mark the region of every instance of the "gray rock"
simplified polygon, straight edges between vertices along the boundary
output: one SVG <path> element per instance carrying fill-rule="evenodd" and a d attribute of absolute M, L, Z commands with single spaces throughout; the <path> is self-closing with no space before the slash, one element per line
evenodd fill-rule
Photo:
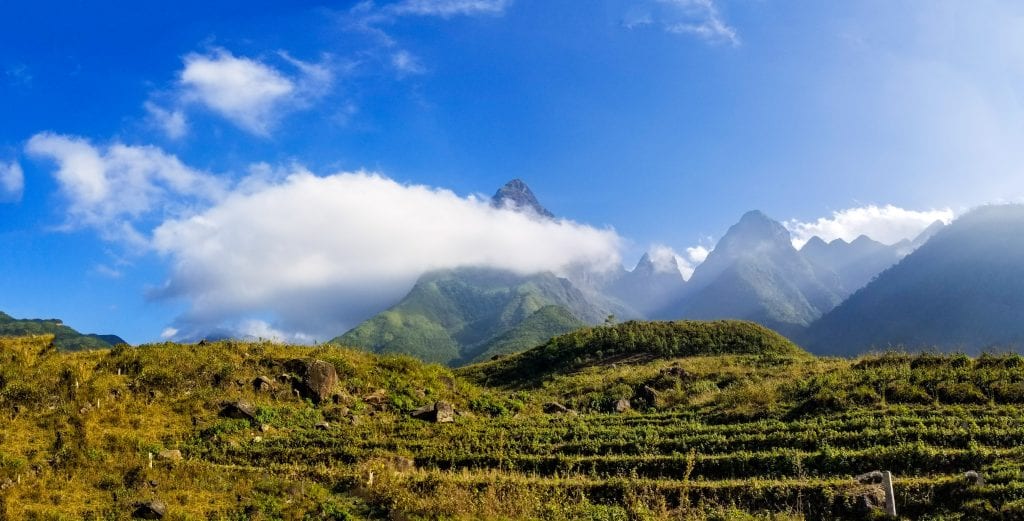
<path fill-rule="evenodd" d="M 575 412 L 565 406 L 557 402 L 550 402 L 543 404 L 543 413 L 550 414 L 569 414 Z"/>
<path fill-rule="evenodd" d="M 454 422 L 454 418 L 455 414 L 453 406 L 447 402 L 439 401 L 432 404 L 421 407 L 412 412 L 411 416 L 415 418 L 436 423 L 449 423 Z"/>
<path fill-rule="evenodd" d="M 322 422 L 318 422 L 315 426 L 315 429 L 320 430 L 329 430 L 330 428 L 330 423 L 326 421 L 320 421 Z"/>
<path fill-rule="evenodd" d="M 624 413 L 632 409 L 631 402 L 627 399 L 620 399 L 615 402 L 613 410 L 616 413 Z"/>
<path fill-rule="evenodd" d="M 964 480 L 967 485 L 972 486 L 980 486 L 985 484 L 985 481 L 982 475 L 976 471 L 972 470 L 968 471 L 964 474 Z"/>
<path fill-rule="evenodd" d="M 162 519 L 166 516 L 167 510 L 167 504 L 160 500 L 153 500 L 137 504 L 132 516 L 134 518 L 156 520 Z"/>
<path fill-rule="evenodd" d="M 649 407 L 653 407 L 656 405 L 659 394 L 659 392 L 647 385 L 641 387 L 638 393 L 638 395 L 643 402 Z"/>
<path fill-rule="evenodd" d="M 276 386 L 273 380 L 266 376 L 259 376 L 253 380 L 252 384 L 255 392 L 272 392 Z"/>
<path fill-rule="evenodd" d="M 219 414 L 220 417 L 236 419 L 244 419 L 252 422 L 256 422 L 256 410 L 254 405 L 250 402 L 243 400 L 229 403 L 223 406 Z"/>
<path fill-rule="evenodd" d="M 295 359 L 286 362 L 285 368 L 296 375 L 299 380 L 293 384 L 302 397 L 309 399 L 317 404 L 330 400 L 336 386 L 339 381 L 335 367 L 331 364 L 325 361 L 314 359 Z"/>
<path fill-rule="evenodd" d="M 183 456 L 181 451 L 177 449 L 171 449 L 169 450 L 164 450 L 160 451 L 157 455 L 158 459 L 163 460 L 175 462 L 183 460 Z"/>

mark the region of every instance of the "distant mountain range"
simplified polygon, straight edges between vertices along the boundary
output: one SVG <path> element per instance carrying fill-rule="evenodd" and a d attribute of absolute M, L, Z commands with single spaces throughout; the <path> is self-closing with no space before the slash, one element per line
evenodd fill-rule
<path fill-rule="evenodd" d="M 65 325 L 59 319 L 16 319 L 0 311 L 0 336 L 21 336 L 50 334 L 54 335 L 54 344 L 58 349 L 70 351 L 109 348 L 126 342 L 116 335 L 83 334 Z"/>
<path fill-rule="evenodd" d="M 1021 348 L 1024 344 L 1024 205 L 985 206 L 964 215 L 937 233 L 918 248 L 812 325 L 799 339 L 807 347 L 821 353 L 852 355 L 874 348 L 901 346 L 910 349 L 934 348 L 975 353 L 985 349 Z"/>
<path fill-rule="evenodd" d="M 525 276 L 493 269 L 463 268 L 426 274 L 398 304 L 333 340 L 378 352 L 408 353 L 426 360 L 450 364 L 460 364 L 522 350 L 585 324 L 598 324 L 613 315 L 618 319 L 743 319 L 757 322 L 799 339 L 803 337 L 808 327 L 878 275 L 925 242 L 945 225 L 938 221 L 916 239 L 886 246 L 863 235 L 852 242 L 837 240 L 827 243 L 816 236 L 798 251 L 787 228 L 759 211 L 750 211 L 731 227 L 688 281 L 684 280 L 675 257 L 644 255 L 633 269 L 608 272 L 571 272 L 558 276 L 548 273 Z M 497 190 L 490 204 L 548 218 L 554 218 L 523 181 L 516 179 Z"/>

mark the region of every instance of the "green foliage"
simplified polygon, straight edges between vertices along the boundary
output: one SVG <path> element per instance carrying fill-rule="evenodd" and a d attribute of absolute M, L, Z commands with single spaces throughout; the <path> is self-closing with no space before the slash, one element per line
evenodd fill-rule
<path fill-rule="evenodd" d="M 592 365 L 612 363 L 616 360 L 629 361 L 634 357 L 641 361 L 659 358 L 737 354 L 783 357 L 806 356 L 805 352 L 782 336 L 762 326 L 750 322 L 734 321 L 711 321 L 644 322 L 631 321 L 615 325 L 587 328 L 554 338 L 545 344 L 529 351 L 503 359 L 466 368 L 460 373 L 477 381 L 502 386 L 534 383 L 551 374 L 570 372 Z"/>

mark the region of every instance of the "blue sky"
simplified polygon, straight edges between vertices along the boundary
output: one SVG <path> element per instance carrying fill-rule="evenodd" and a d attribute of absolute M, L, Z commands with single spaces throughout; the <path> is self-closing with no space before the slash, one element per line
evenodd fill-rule
<path fill-rule="evenodd" d="M 813 234 L 851 239 L 862 232 L 889 243 L 980 203 L 1019 200 L 1024 193 L 1023 154 L 1024 4 L 992 1 L 871 1 L 800 3 L 765 0 L 397 0 L 389 2 L 182 2 L 155 7 L 134 2 L 9 2 L 0 8 L 0 310 L 21 317 L 59 317 L 82 331 L 118 333 L 134 343 L 221 329 L 304 340 L 325 339 L 401 294 L 421 270 L 468 262 L 527 270 L 560 268 L 575 263 L 633 262 L 647 249 L 669 247 L 691 265 L 712 242 L 748 209 L 760 209 L 789 225 L 799 240 Z M 550 210 L 572 221 L 543 226 L 490 212 L 477 200 L 515 176 L 526 180 Z"/>

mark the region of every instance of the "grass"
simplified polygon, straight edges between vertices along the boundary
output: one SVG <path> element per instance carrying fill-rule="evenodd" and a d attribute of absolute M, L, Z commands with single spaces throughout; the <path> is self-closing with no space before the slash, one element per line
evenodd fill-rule
<path fill-rule="evenodd" d="M 963 356 L 930 354 L 882 353 L 853 360 L 817 358 L 778 342 L 660 351 L 630 348 L 596 357 L 564 356 L 558 369 L 495 383 L 495 363 L 503 370 L 539 354 L 518 355 L 456 371 L 401 356 L 380 356 L 334 346 L 306 347 L 224 341 L 201 345 L 161 344 L 69 353 L 55 351 L 49 336 L 0 339 L 0 519 L 128 519 L 136 502 L 157 498 L 168 504 L 168 519 L 697 519 L 863 519 L 853 475 L 882 468 L 895 472 L 898 509 L 907 519 L 1017 519 L 1024 515 L 1024 393 L 1024 364 L 1018 355 Z M 334 398 L 318 406 L 299 398 L 280 379 L 286 360 L 310 356 L 332 363 L 340 377 Z M 450 401 L 458 412 L 455 424 L 432 424 L 409 417 L 411 409 L 439 400 Z M 242 398 L 256 404 L 256 421 L 219 418 L 221 404 Z M 578 412 L 574 415 L 544 414 L 544 403 L 557 400 Z M 609 404 L 622 397 L 635 402 L 632 412 L 609 413 Z M 179 449 L 185 457 L 181 462 L 149 458 L 165 449 Z M 251 383 L 259 375 L 276 380 L 275 390 L 260 392 Z M 980 471 L 986 483 L 971 486 L 962 477 L 967 470 Z M 653 402 L 644 399 L 645 387 L 657 391 Z M 590 333 L 607 344 L 606 332 Z"/>

